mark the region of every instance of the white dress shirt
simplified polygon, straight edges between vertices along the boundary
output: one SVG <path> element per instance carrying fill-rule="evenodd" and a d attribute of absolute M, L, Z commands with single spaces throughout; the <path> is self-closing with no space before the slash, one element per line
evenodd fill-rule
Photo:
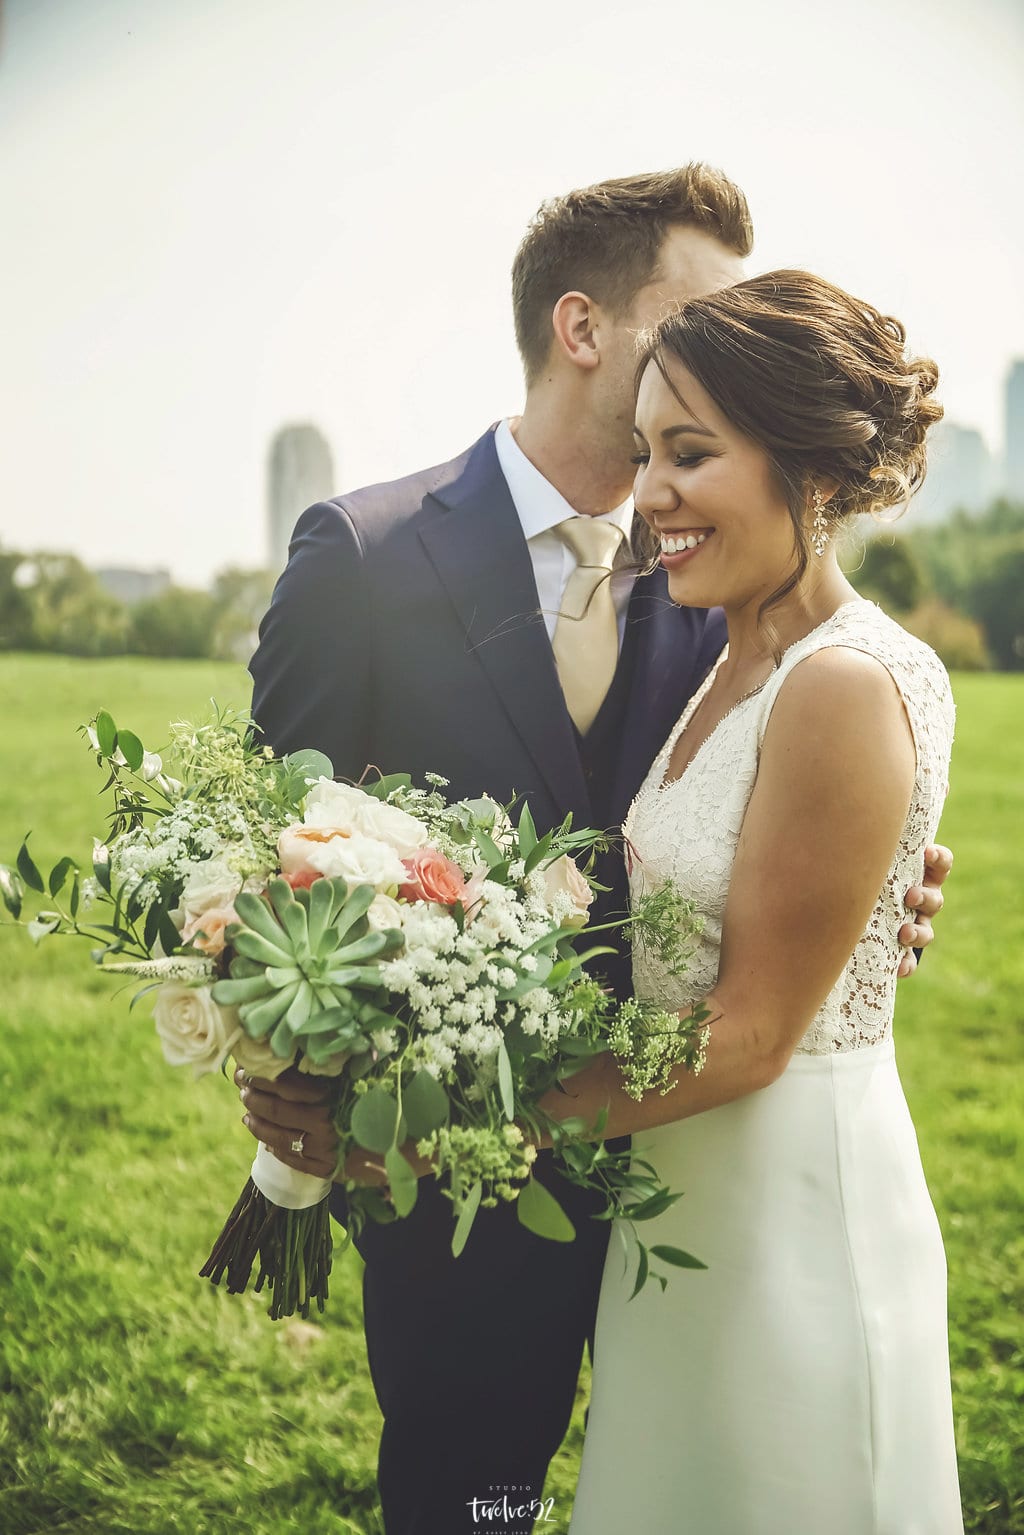
<path fill-rule="evenodd" d="M 500 465 L 521 523 L 533 567 L 540 605 L 549 638 L 553 638 L 558 615 L 567 584 L 576 564 L 575 555 L 554 530 L 561 523 L 579 515 L 560 493 L 525 455 L 513 436 L 508 419 L 503 419 L 495 430 L 495 445 Z M 611 593 L 618 621 L 619 644 L 621 648 L 628 605 L 636 577 L 635 569 L 617 567 L 631 560 L 629 539 L 633 518 L 633 502 L 631 497 L 613 510 L 600 516 L 595 520 L 615 523 L 625 534 L 611 579 Z"/>

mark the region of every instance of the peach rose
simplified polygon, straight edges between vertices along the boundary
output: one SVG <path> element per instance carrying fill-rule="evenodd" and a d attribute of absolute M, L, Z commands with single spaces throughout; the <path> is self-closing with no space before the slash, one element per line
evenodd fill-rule
<path fill-rule="evenodd" d="M 310 855 L 314 849 L 321 847 L 336 838 L 347 838 L 350 834 L 345 830 L 334 827 L 309 827 L 298 825 L 285 829 L 279 836 L 278 851 L 282 874 L 293 888 L 307 888 L 323 874 L 310 863 Z"/>
<path fill-rule="evenodd" d="M 457 866 L 437 850 L 427 847 L 402 860 L 409 879 L 399 889 L 399 897 L 409 901 L 423 901 L 451 907 L 463 899 L 467 888 L 465 876 Z"/>
<path fill-rule="evenodd" d="M 240 920 L 233 905 L 223 907 L 215 907 L 189 918 L 182 930 L 182 939 L 185 943 L 192 942 L 195 948 L 212 957 L 220 956 L 225 946 L 225 930 L 227 926 Z"/>

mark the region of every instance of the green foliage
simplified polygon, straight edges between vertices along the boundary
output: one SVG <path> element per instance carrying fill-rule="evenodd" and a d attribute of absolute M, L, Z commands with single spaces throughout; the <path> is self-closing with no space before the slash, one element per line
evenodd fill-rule
<path fill-rule="evenodd" d="M 259 624 L 269 605 L 274 585 L 274 574 L 265 570 L 249 570 L 232 567 L 219 572 L 214 579 L 212 595 L 217 615 L 213 631 L 211 654 L 218 658 L 245 663 L 255 650 Z"/>
<path fill-rule="evenodd" d="M 851 578 L 861 594 L 877 602 L 887 611 L 896 616 L 908 613 L 918 605 L 925 593 L 926 579 L 923 569 L 911 546 L 905 539 L 886 534 L 880 534 L 868 540 L 861 565 Z"/>
<path fill-rule="evenodd" d="M 928 598 L 910 613 L 901 616 L 901 621 L 907 629 L 934 649 L 949 670 L 966 671 L 983 671 L 990 665 L 983 629 L 974 619 L 949 606 L 936 596 Z"/>
<path fill-rule="evenodd" d="M 216 575 L 210 592 L 174 587 L 130 607 L 105 591 L 92 571 L 73 555 L 60 553 L 27 554 L 0 550 L 0 650 L 38 650 L 85 656 L 110 656 L 131 653 L 163 657 L 210 657 L 245 662 L 255 648 L 259 622 L 268 607 L 275 582 L 269 571 L 227 568 Z"/>
<path fill-rule="evenodd" d="M 0 1185 L 0 1528 L 10 1535 L 197 1535 L 383 1535 L 373 1478 L 380 1418 L 367 1370 L 361 1324 L 360 1265 L 352 1253 L 334 1265 L 329 1309 L 322 1319 L 270 1325 L 261 1296 L 228 1296 L 195 1277 L 253 1151 L 231 1086 L 168 1071 L 146 1016 L 58 941 L 38 955 L 19 933 L 0 926 L 4 997 L 0 1050 Z M 1007 831 L 1024 818 L 1024 793 L 1013 732 L 1024 711 L 1020 678 L 977 674 L 953 679 L 960 713 L 951 792 L 941 834 L 958 855 L 936 941 L 915 978 L 900 985 L 896 1050 L 949 1260 L 951 1357 L 960 1470 L 968 1535 L 1024 1535 L 1024 1197 L 1019 1176 L 1024 1079 L 1021 1051 L 1024 933 L 1019 867 L 1007 847 Z M 46 786 L 46 831 L 32 837 L 33 860 L 48 871 L 65 847 L 86 845 L 95 817 L 96 768 L 88 753 L 68 752 L 69 731 L 102 700 L 157 747 L 167 719 L 200 715 L 208 698 L 247 700 L 248 680 L 235 666 L 4 657 L 5 703 L 21 727 L 0 742 L 0 847 L 14 847 L 39 812 L 39 785 Z M 547 1478 L 561 1530 L 567 1527 L 580 1451 L 589 1375 L 585 1364 L 569 1435 Z M 687 1284 L 686 1270 L 673 1267 L 672 1284 Z"/>
<path fill-rule="evenodd" d="M 922 529 L 913 534 L 912 542 L 936 594 L 944 602 L 973 618 L 981 625 L 994 664 L 1003 670 L 1024 670 L 1024 505 L 998 499 L 979 515 L 958 512 L 940 526 Z"/>
<path fill-rule="evenodd" d="M 129 646 L 131 651 L 142 656 L 200 658 L 211 655 L 218 618 L 217 604 L 211 593 L 178 587 L 171 587 L 157 595 L 137 604 L 132 612 Z"/>

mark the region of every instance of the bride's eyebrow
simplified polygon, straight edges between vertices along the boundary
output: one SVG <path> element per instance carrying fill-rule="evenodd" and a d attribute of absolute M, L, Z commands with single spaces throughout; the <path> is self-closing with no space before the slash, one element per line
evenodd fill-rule
<path fill-rule="evenodd" d="M 669 441 L 675 437 L 684 434 L 711 438 L 715 436 L 714 432 L 709 429 L 698 426 L 679 425 L 664 429 L 660 435 L 663 441 Z"/>

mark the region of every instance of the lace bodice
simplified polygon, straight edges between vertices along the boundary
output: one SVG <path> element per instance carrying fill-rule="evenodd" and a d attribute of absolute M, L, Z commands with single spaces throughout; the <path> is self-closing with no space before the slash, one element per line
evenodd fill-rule
<path fill-rule="evenodd" d="M 900 953 L 897 933 L 906 916 L 903 903 L 906 890 L 922 879 L 924 847 L 934 838 L 947 789 L 954 711 L 947 673 L 936 655 L 871 603 L 860 599 L 843 604 L 831 618 L 787 650 L 764 688 L 732 709 L 693 755 L 682 776 L 667 785 L 662 782 L 675 742 L 708 688 L 722 658 L 681 716 L 634 802 L 624 825 L 633 893 L 671 882 L 696 908 L 704 924 L 691 965 L 681 979 L 673 978 L 651 953 L 640 948 L 633 954 L 636 995 L 675 1009 L 688 1006 L 714 988 L 718 974 L 723 915 L 739 834 L 757 773 L 759 753 L 775 698 L 795 665 L 818 649 L 844 645 L 873 655 L 886 667 L 898 687 L 912 730 L 917 756 L 915 783 L 903 834 L 868 924 L 845 969 L 798 1046 L 798 1052 L 821 1054 L 874 1044 L 890 1033 Z"/>

